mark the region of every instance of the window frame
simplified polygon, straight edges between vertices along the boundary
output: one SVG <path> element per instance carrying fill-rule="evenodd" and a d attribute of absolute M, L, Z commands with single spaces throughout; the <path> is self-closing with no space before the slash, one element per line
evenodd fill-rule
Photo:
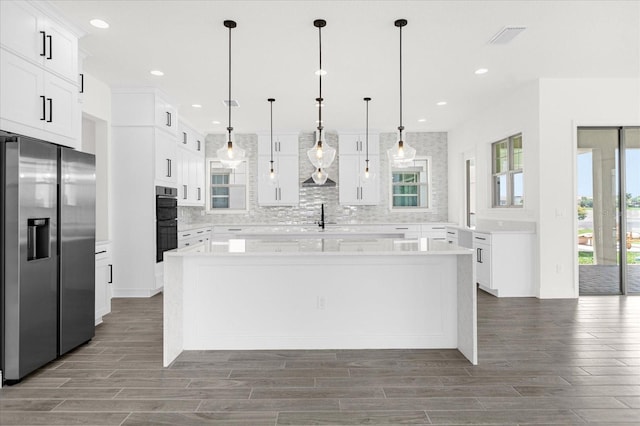
<path fill-rule="evenodd" d="M 524 208 L 525 204 L 524 183 L 524 163 L 523 159 L 524 155 L 524 146 L 522 133 L 517 133 L 497 141 L 491 144 L 491 181 L 490 185 L 491 189 L 491 207 L 500 209 L 505 208 Z M 496 170 L 497 161 L 496 150 L 497 144 L 507 143 L 507 153 L 506 168 L 498 173 Z M 514 179 L 517 174 L 522 176 L 522 201 L 519 205 L 515 203 L 514 185 Z M 519 159 L 520 168 L 515 169 L 514 150 L 514 141 L 519 138 L 521 146 L 520 161 Z M 499 179 L 504 177 L 506 184 L 506 200 L 505 204 L 500 204 L 500 198 Z"/>
<path fill-rule="evenodd" d="M 206 189 L 206 199 L 205 210 L 207 214 L 246 214 L 249 210 L 249 176 L 248 167 L 249 165 L 247 159 L 243 160 L 245 179 L 245 184 L 231 183 L 231 176 L 235 171 L 231 169 L 220 167 L 220 170 L 230 170 L 229 177 L 230 183 L 218 185 L 221 188 L 229 188 L 229 192 L 231 192 L 231 188 L 236 187 L 234 188 L 244 187 L 244 208 L 212 208 L 211 204 L 213 183 L 212 182 L 213 171 L 212 163 L 222 164 L 216 157 L 211 158 L 206 158 L 206 176 L 207 180 Z"/>
<path fill-rule="evenodd" d="M 394 186 L 404 186 L 402 185 L 395 185 L 393 181 L 393 176 L 394 172 L 401 172 L 408 168 L 394 168 L 391 163 L 389 167 L 389 202 L 388 204 L 390 212 L 394 213 L 413 212 L 428 212 L 433 211 L 432 203 L 433 199 L 432 189 L 433 185 L 432 178 L 432 156 L 416 156 L 413 162 L 425 161 L 426 173 L 426 182 L 413 185 L 419 188 L 422 186 L 426 186 L 426 193 L 427 203 L 426 207 L 416 206 L 394 206 Z M 419 189 L 416 197 L 420 193 Z M 419 167 L 414 164 L 414 167 Z"/>

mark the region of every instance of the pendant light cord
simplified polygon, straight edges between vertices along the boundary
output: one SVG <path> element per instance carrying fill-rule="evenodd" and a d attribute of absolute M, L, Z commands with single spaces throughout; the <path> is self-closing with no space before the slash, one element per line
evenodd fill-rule
<path fill-rule="evenodd" d="M 271 150 L 271 155 L 270 162 L 273 169 L 273 102 L 276 100 L 271 98 L 267 100 L 270 102 L 270 130 Z"/>
<path fill-rule="evenodd" d="M 402 134 L 402 130 L 404 129 L 403 124 L 403 117 L 402 112 L 403 102 L 403 98 L 402 75 L 402 26 L 400 26 L 400 34 L 399 41 L 400 39 L 399 54 L 399 65 L 400 76 L 399 80 L 400 98 L 400 127 L 399 125 L 400 134 Z"/>
<path fill-rule="evenodd" d="M 318 137 L 321 141 L 321 134 L 323 126 L 322 119 L 322 72 L 322 51 L 321 30 L 322 26 L 318 26 L 319 34 L 319 95 L 318 102 L 319 120 L 318 127 L 319 133 Z"/>
<path fill-rule="evenodd" d="M 369 126 L 369 104 L 370 98 L 365 98 L 366 104 L 366 156 L 367 168 L 368 166 L 368 160 L 369 162 L 368 153 L 368 146 Z"/>
<path fill-rule="evenodd" d="M 231 142 L 231 133 L 232 129 L 231 124 L 231 31 L 232 29 L 230 25 L 229 30 L 229 42 L 228 63 L 228 67 L 229 71 L 228 78 L 229 85 L 228 90 L 228 128 L 227 128 L 229 136 L 229 142 Z"/>

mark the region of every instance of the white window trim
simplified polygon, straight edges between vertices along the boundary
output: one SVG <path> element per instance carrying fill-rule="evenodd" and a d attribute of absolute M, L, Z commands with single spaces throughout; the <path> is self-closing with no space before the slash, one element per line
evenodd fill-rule
<path fill-rule="evenodd" d="M 417 156 L 414 158 L 418 161 L 423 160 L 427 160 L 427 179 L 428 189 L 427 194 L 429 207 L 403 207 L 401 208 L 393 206 L 393 165 L 389 163 L 388 186 L 388 206 L 390 213 L 404 213 L 427 212 L 433 212 L 436 210 L 433 206 L 433 192 L 432 169 L 433 164 L 432 160 L 432 156 Z"/>
<path fill-rule="evenodd" d="M 518 205 L 513 203 L 513 174 L 522 173 L 524 183 L 524 155 L 525 151 L 524 146 L 524 140 L 523 133 L 519 132 L 506 137 L 491 143 L 490 146 L 491 156 L 490 181 L 490 186 L 491 208 L 500 209 L 521 209 L 525 207 L 526 203 L 526 194 L 524 194 L 524 186 L 523 189 L 523 203 Z M 507 168 L 506 172 L 496 174 L 492 171 L 495 164 L 494 151 L 494 144 L 502 142 L 507 139 L 507 147 L 508 153 Z M 498 205 L 499 194 L 496 194 L 495 189 L 495 177 L 503 174 L 506 176 L 507 182 L 507 204 L 503 205 Z M 517 137 L 518 135 L 522 140 L 522 169 L 511 169 L 513 162 L 513 138 Z"/>
<path fill-rule="evenodd" d="M 244 160 L 247 172 L 247 182 L 245 185 L 245 209 L 213 209 L 210 207 L 211 191 L 211 169 L 210 164 L 213 160 L 219 162 L 218 157 L 209 157 L 205 159 L 205 173 L 207 181 L 206 182 L 206 191 L 205 210 L 206 214 L 215 215 L 224 214 L 222 215 L 235 214 L 246 214 L 249 210 L 249 164 L 247 159 Z"/>

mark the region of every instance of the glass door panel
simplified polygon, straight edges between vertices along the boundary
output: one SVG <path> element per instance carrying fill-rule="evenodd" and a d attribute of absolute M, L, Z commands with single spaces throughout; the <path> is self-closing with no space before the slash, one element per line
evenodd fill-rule
<path fill-rule="evenodd" d="M 625 284 L 627 293 L 640 293 L 640 128 L 623 128 L 622 133 L 622 137 L 624 142 L 625 172 L 625 179 L 626 225 L 625 229 L 626 269 Z"/>
<path fill-rule="evenodd" d="M 578 128 L 577 175 L 578 254 L 580 294 L 621 294 L 620 242 L 619 211 L 620 200 L 619 195 L 619 128 Z"/>

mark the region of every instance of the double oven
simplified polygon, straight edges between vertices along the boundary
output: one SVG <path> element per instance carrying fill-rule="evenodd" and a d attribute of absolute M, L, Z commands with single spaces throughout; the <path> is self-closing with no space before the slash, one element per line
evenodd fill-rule
<path fill-rule="evenodd" d="M 156 186 L 156 262 L 162 262 L 164 252 L 170 250 L 176 249 L 178 245 L 177 236 L 177 188 Z"/>

